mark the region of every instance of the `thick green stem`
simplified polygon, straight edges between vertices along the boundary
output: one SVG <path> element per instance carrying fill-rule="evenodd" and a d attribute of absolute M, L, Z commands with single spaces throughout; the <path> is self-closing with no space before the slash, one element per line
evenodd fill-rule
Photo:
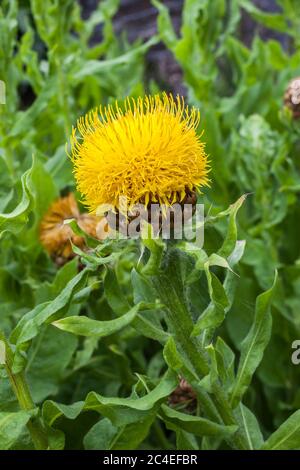
<path fill-rule="evenodd" d="M 23 372 L 15 373 L 13 371 L 13 353 L 8 343 L 3 334 L 0 333 L 0 340 L 4 346 L 4 358 L 3 362 L 12 387 L 21 409 L 27 411 L 31 411 L 36 408 L 31 396 L 30 391 Z M 28 422 L 27 427 L 31 436 L 35 449 L 40 450 L 44 450 L 48 448 L 47 437 L 39 418 L 32 417 Z"/>
<path fill-rule="evenodd" d="M 201 379 L 209 373 L 210 367 L 207 355 L 196 338 L 191 337 L 194 325 L 187 307 L 182 299 L 183 297 L 182 292 L 178 291 L 178 284 L 174 281 L 173 274 L 177 272 L 173 269 L 172 272 L 157 275 L 152 277 L 152 281 L 161 301 L 166 307 L 166 320 L 171 330 L 182 353 L 190 363 L 200 379 Z M 211 396 L 202 390 L 200 386 L 197 390 L 203 408 L 208 417 L 212 419 L 221 419 L 225 425 L 237 425 L 232 409 L 220 384 L 216 383 L 213 387 L 213 393 Z M 239 430 L 227 440 L 232 447 L 239 449 L 247 449 L 247 444 L 242 434 Z"/>

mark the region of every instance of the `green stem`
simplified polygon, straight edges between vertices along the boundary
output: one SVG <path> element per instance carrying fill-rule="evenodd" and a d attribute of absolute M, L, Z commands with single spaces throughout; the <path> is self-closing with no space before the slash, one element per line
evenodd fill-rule
<path fill-rule="evenodd" d="M 172 332 L 181 351 L 192 366 L 200 379 L 207 375 L 210 370 L 209 361 L 205 352 L 196 338 L 191 337 L 194 325 L 187 307 L 182 299 L 183 293 L 178 290 L 178 281 L 172 277 L 179 275 L 173 265 L 173 269 L 169 269 L 166 274 L 160 274 L 152 277 L 152 282 L 158 294 L 160 299 L 166 306 L 166 320 Z M 221 419 L 224 424 L 229 426 L 237 424 L 233 411 L 221 386 L 218 383 L 213 385 L 213 396 L 209 395 L 199 387 L 197 390 L 203 408 L 208 417 L 215 420 Z M 239 449 L 247 449 L 247 445 L 244 437 L 239 429 L 235 434 L 228 439 L 232 447 Z"/>
<path fill-rule="evenodd" d="M 68 85 L 67 78 L 64 72 L 63 66 L 60 59 L 56 59 L 56 65 L 58 77 L 59 102 L 60 103 L 61 111 L 64 121 L 64 129 L 66 138 L 69 139 L 71 131 L 71 122 L 69 105 L 68 101 L 67 88 Z"/>
<path fill-rule="evenodd" d="M 23 372 L 15 373 L 13 371 L 13 353 L 6 339 L 2 333 L 0 333 L 0 341 L 4 344 L 5 354 L 4 366 L 8 375 L 12 387 L 21 409 L 27 411 L 31 411 L 36 408 L 30 393 L 30 391 Z M 44 450 L 48 448 L 47 437 L 41 422 L 39 418 L 30 418 L 27 424 L 27 427 L 30 433 L 34 446 L 36 450 Z"/>

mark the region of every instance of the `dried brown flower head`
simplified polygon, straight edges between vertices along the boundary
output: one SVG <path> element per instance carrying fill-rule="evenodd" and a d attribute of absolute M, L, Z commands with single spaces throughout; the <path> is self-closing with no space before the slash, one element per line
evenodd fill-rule
<path fill-rule="evenodd" d="M 40 226 L 40 241 L 49 254 L 59 265 L 64 264 L 67 260 L 72 259 L 75 255 L 72 250 L 71 242 L 82 249 L 86 248 L 84 238 L 75 234 L 69 225 L 64 224 L 65 220 L 75 218 L 79 227 L 85 232 L 94 238 L 105 239 L 108 233 L 106 220 L 86 213 L 81 214 L 73 193 L 70 193 L 66 196 L 58 199 L 52 203 L 42 220 Z"/>
<path fill-rule="evenodd" d="M 185 407 L 187 411 L 193 412 L 197 406 L 197 396 L 195 392 L 191 386 L 184 378 L 180 378 L 180 382 L 176 389 L 172 393 L 169 398 L 169 404 L 172 406 L 181 406 Z"/>

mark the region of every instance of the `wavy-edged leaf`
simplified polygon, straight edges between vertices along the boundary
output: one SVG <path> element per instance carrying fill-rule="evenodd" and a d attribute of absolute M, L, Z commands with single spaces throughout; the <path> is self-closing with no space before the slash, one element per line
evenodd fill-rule
<path fill-rule="evenodd" d="M 173 409 L 166 405 L 162 405 L 162 410 L 160 414 L 162 418 L 166 424 L 170 429 L 175 430 L 177 427 L 185 431 L 201 437 L 204 436 L 211 436 L 226 437 L 231 435 L 236 432 L 238 426 L 226 426 L 215 423 L 204 418 L 177 411 Z"/>
<path fill-rule="evenodd" d="M 223 321 L 225 317 L 225 310 L 229 303 L 227 297 L 225 290 L 222 284 L 216 275 L 210 271 L 208 262 L 206 262 L 204 267 L 206 276 L 207 278 L 209 294 L 211 299 L 211 301 L 208 306 L 199 318 L 193 330 L 192 335 L 195 336 L 199 335 L 202 331 L 208 328 L 215 328 L 220 325 Z"/>
<path fill-rule="evenodd" d="M 226 236 L 221 248 L 218 251 L 218 255 L 222 257 L 226 258 L 231 255 L 235 248 L 237 240 L 237 232 L 236 217 L 239 210 L 243 204 L 248 195 L 244 194 L 233 204 L 228 208 L 229 218 L 228 227 Z"/>
<path fill-rule="evenodd" d="M 8 450 L 17 444 L 18 440 L 22 435 L 29 420 L 31 416 L 31 414 L 25 411 L 19 411 L 17 412 L 0 412 L 0 450 Z"/>
<path fill-rule="evenodd" d="M 91 319 L 85 316 L 70 316 L 54 322 L 52 324 L 59 329 L 78 335 L 90 337 L 99 337 L 97 338 L 108 336 L 118 331 L 131 324 L 140 309 L 144 308 L 144 304 L 140 303 L 131 308 L 127 313 L 115 319 L 111 320 L 102 321 Z"/>
<path fill-rule="evenodd" d="M 11 342 L 17 344 L 18 346 L 31 340 L 38 334 L 40 326 L 45 323 L 50 323 L 57 318 L 64 315 L 67 312 L 76 293 L 85 288 L 88 275 L 90 271 L 86 269 L 80 272 L 72 279 L 68 283 L 56 298 L 51 301 L 48 301 L 36 306 L 35 308 L 22 317 L 11 335 Z"/>
<path fill-rule="evenodd" d="M 156 414 L 157 409 L 166 398 L 170 395 L 177 385 L 177 376 L 169 369 L 160 380 L 157 386 L 145 395 L 137 398 L 131 397 L 126 398 L 110 397 L 104 397 L 94 392 L 90 392 L 87 396 L 85 402 L 78 402 L 71 405 L 65 405 L 57 403 L 53 401 L 46 401 L 43 405 L 43 419 L 47 425 L 52 426 L 56 422 L 59 417 L 64 416 L 69 419 L 76 419 L 79 414 L 83 411 L 94 410 L 110 420 L 114 426 L 120 427 L 137 421 L 145 417 L 150 413 L 155 412 Z"/>
<path fill-rule="evenodd" d="M 4 213 L 0 214 L 0 223 L 1 235 L 6 231 L 16 232 L 20 231 L 24 227 L 28 220 L 28 215 L 31 209 L 32 202 L 33 198 L 32 191 L 32 176 L 35 166 L 35 160 L 33 160 L 32 166 L 22 175 L 21 180 L 21 186 L 22 196 L 21 200 L 18 204 L 12 211 L 8 213 Z"/>
<path fill-rule="evenodd" d="M 132 61 L 146 53 L 148 49 L 157 44 L 159 39 L 155 36 L 154 36 L 143 44 L 123 54 L 118 57 L 112 59 L 102 60 L 91 60 L 85 61 L 84 65 L 78 70 L 74 72 L 73 80 L 80 81 L 87 76 L 94 75 L 105 70 L 113 68 L 113 67 L 128 64 L 128 62 Z"/>
<path fill-rule="evenodd" d="M 272 324 L 272 319 L 270 311 L 270 306 L 273 293 L 276 285 L 277 277 L 277 271 L 272 287 L 267 291 L 259 295 L 256 301 L 255 316 L 252 326 L 248 334 L 242 344 L 241 351 L 241 355 L 238 368 L 236 380 L 234 384 L 231 396 L 231 401 L 234 407 L 237 405 L 246 391 L 251 381 L 253 375 L 255 371 L 262 359 L 264 351 L 270 339 Z"/>

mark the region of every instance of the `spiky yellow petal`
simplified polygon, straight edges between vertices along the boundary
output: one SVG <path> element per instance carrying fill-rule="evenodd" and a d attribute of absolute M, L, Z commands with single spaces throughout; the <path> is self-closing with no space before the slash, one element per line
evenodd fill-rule
<path fill-rule="evenodd" d="M 184 99 L 178 96 L 174 99 L 172 95 L 165 94 L 141 97 L 136 100 L 127 98 L 121 108 L 117 102 L 104 108 L 93 110 L 77 121 L 77 128 L 73 129 L 71 140 L 71 156 L 78 188 L 83 197 L 84 201 L 92 212 L 102 205 L 110 205 L 119 210 L 120 197 L 126 198 L 127 204 L 130 208 L 138 203 L 148 204 L 150 200 L 169 206 L 178 194 L 184 199 L 186 190 L 198 189 L 202 186 L 208 184 L 208 164 L 204 146 L 196 132 L 200 118 L 199 111 L 194 108 L 190 109 L 184 104 Z"/>

